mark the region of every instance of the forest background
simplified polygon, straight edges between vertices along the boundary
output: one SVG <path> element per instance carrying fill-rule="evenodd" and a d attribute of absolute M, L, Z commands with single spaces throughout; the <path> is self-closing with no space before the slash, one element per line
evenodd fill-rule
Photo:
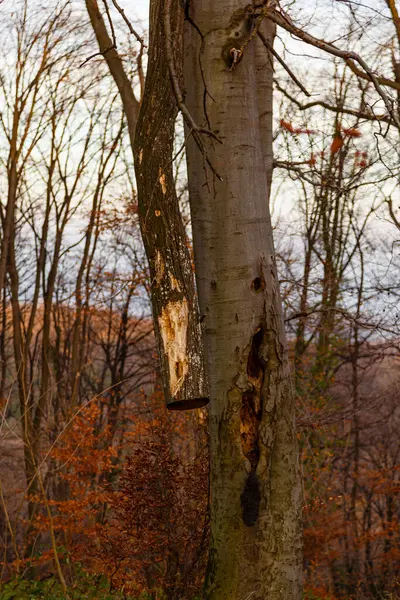
<path fill-rule="evenodd" d="M 98 50 L 83 2 L 3 2 L 1 8 L 0 132 L 2 251 L 0 262 L 1 323 L 0 538 L 2 557 L 0 597 L 99 598 L 196 598 L 203 582 L 208 540 L 208 478 L 207 409 L 169 414 L 164 407 L 152 330 L 149 277 L 138 225 L 136 187 L 126 122 L 116 87 Z M 276 251 L 297 403 L 297 420 L 304 487 L 305 599 L 396 598 L 400 584 L 400 531 L 399 284 L 398 277 L 400 217 L 398 127 L 371 83 L 348 64 L 279 30 L 273 54 L 275 72 L 273 217 Z M 399 113 L 400 20 L 393 2 L 297 1 L 284 7 L 301 30 L 358 52 L 385 81 L 387 98 Z M 127 2 L 123 4 L 130 27 L 115 6 L 103 15 L 133 83 L 137 99 L 142 98 L 146 55 L 146 25 Z M 177 119 L 175 177 L 190 246 L 190 225 L 181 121 Z"/>

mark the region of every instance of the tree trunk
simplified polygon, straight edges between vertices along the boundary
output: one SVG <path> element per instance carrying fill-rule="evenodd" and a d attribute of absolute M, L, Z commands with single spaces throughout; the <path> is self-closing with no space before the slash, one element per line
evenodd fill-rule
<path fill-rule="evenodd" d="M 147 77 L 141 110 L 122 62 L 109 35 L 96 0 L 86 0 L 86 6 L 100 50 L 118 87 L 128 125 L 129 135 L 135 162 L 135 171 L 137 180 L 139 217 L 142 236 L 150 268 L 152 305 L 155 333 L 159 351 L 166 401 L 170 409 L 178 410 L 200 407 L 208 403 L 208 385 L 205 377 L 201 325 L 191 261 L 184 227 L 176 194 L 173 170 L 173 149 L 175 121 L 178 113 L 177 105 L 169 75 L 169 70 L 166 55 L 163 2 L 155 0 L 150 3 L 150 39 Z M 182 44 L 183 12 L 180 2 L 175 2 L 170 21 L 174 34 L 174 53 L 182 63 Z"/>
<path fill-rule="evenodd" d="M 166 399 L 169 409 L 184 409 L 201 407 L 208 402 L 208 387 L 204 372 L 204 358 L 200 317 L 192 267 L 185 231 L 180 213 L 173 172 L 174 129 L 178 111 L 169 73 L 165 41 L 164 0 L 153 0 L 150 9 L 150 42 L 147 74 L 143 101 L 137 126 L 134 153 L 138 193 L 139 216 L 142 236 L 150 266 L 151 291 L 155 332 L 158 343 Z M 173 59 L 177 58 L 178 74 L 182 55 L 183 12 L 178 1 L 174 0 L 169 20 L 173 34 Z"/>
<path fill-rule="evenodd" d="M 294 398 L 290 380 L 268 202 L 272 170 L 272 63 L 253 29 L 260 24 L 242 0 L 198 0 L 188 9 L 185 36 L 185 81 L 187 107 L 198 126 L 211 128 L 224 141 L 221 146 L 210 139 L 203 139 L 207 157 L 222 181 L 210 170 L 192 136 L 187 145 L 188 171 L 197 281 L 201 312 L 204 316 L 206 361 L 210 387 L 211 495 L 212 534 L 205 596 L 211 600 L 299 600 L 302 588 L 301 493 L 294 415 Z M 264 35 L 272 41 L 275 27 L 264 19 L 262 26 Z M 239 57 L 244 55 L 239 63 L 232 65 L 235 55 Z"/>

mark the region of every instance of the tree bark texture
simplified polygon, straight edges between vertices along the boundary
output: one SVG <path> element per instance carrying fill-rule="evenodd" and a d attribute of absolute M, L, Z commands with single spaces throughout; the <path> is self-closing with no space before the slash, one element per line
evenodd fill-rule
<path fill-rule="evenodd" d="M 290 380 L 269 208 L 269 196 L 272 173 L 272 62 L 256 33 L 259 25 L 268 41 L 273 42 L 274 25 L 265 19 L 258 21 L 251 8 L 241 0 L 193 0 L 187 8 L 184 40 L 186 105 L 198 127 L 208 127 L 222 139 L 222 146 L 210 138 L 204 139 L 208 159 L 221 181 L 210 168 L 205 169 L 202 153 L 190 135 L 187 147 L 187 160 L 197 282 L 201 312 L 204 316 L 206 364 L 210 387 L 211 498 L 211 544 L 206 585 L 206 598 L 212 600 L 300 600 L 302 593 L 302 547 L 301 514 L 302 497 L 295 426 L 294 397 Z"/>
<path fill-rule="evenodd" d="M 144 95 L 137 126 L 134 153 L 141 232 L 150 266 L 151 290 L 155 331 L 160 354 L 162 375 L 167 403 L 170 409 L 199 408 L 208 402 L 208 386 L 205 374 L 201 322 L 192 264 L 186 234 L 180 213 L 173 172 L 174 130 L 178 109 L 170 78 L 165 41 L 164 0 L 153 0 L 150 9 L 150 35 L 148 65 Z M 182 58 L 183 11 L 179 0 L 174 0 L 168 16 L 172 31 L 173 43 L 172 51 L 178 76 Z"/>

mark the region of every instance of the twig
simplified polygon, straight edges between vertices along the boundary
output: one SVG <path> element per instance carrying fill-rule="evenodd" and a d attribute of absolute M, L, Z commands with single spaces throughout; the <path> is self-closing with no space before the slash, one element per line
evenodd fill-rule
<path fill-rule="evenodd" d="M 285 89 L 284 89 L 274 77 L 274 82 L 278 90 L 283 94 L 301 110 L 303 111 L 318 106 L 335 113 L 351 115 L 351 116 L 368 121 L 381 121 L 389 123 L 391 118 L 385 115 L 377 114 L 377 115 L 372 112 L 367 112 L 349 108 L 335 106 L 328 103 L 326 101 L 320 100 L 311 101 L 307 103 L 303 104 L 293 96 Z"/>
<path fill-rule="evenodd" d="M 184 102 L 183 95 L 180 88 L 178 77 L 176 72 L 172 48 L 172 37 L 170 17 L 171 0 L 166 0 L 164 10 L 165 45 L 166 49 L 166 54 L 169 72 L 174 93 L 178 107 L 182 114 L 199 149 L 205 158 L 208 165 L 218 179 L 222 181 L 221 177 L 216 171 L 209 159 L 200 134 L 204 134 L 214 139 L 222 145 L 222 140 L 211 130 L 203 127 L 199 127 L 192 116 Z"/>
<path fill-rule="evenodd" d="M 107 2 L 107 0 L 103 0 L 103 2 L 107 16 L 108 21 L 110 26 L 112 39 L 113 47 L 116 48 L 116 39 L 114 27 Z"/>
<path fill-rule="evenodd" d="M 207 111 L 207 95 L 212 101 L 216 101 L 214 99 L 208 90 L 202 62 L 202 56 L 204 52 L 204 48 L 205 44 L 204 36 L 200 29 L 190 15 L 190 0 L 185 3 L 185 18 L 191 25 L 200 36 L 201 42 L 198 58 L 199 67 L 204 88 L 203 97 L 203 108 L 204 114 L 208 127 L 211 128 L 210 122 Z"/>
<path fill-rule="evenodd" d="M 118 4 L 117 0 L 111 0 L 113 4 L 116 9 L 120 14 L 128 27 L 130 32 L 134 35 L 143 48 L 147 47 L 143 39 L 135 30 L 127 17 L 123 8 Z"/>
<path fill-rule="evenodd" d="M 116 49 L 115 45 L 113 45 L 103 51 L 97 52 L 90 56 L 85 59 L 79 66 L 79 68 L 83 67 L 84 65 L 97 56 L 104 56 L 109 52 L 114 49 L 115 50 Z"/>
<path fill-rule="evenodd" d="M 398 229 L 400 230 L 400 222 L 394 212 L 393 206 L 393 202 L 391 197 L 390 196 L 387 200 L 386 198 L 386 203 L 387 203 L 389 208 L 389 212 L 393 221 L 393 222 L 397 228 Z"/>
<path fill-rule="evenodd" d="M 273 168 L 281 168 L 285 169 L 289 171 L 289 173 L 292 171 L 297 174 L 300 178 L 314 186 L 322 187 L 331 189 L 339 191 L 341 187 L 328 183 L 323 183 L 319 180 L 312 179 L 312 177 L 309 177 L 306 172 L 301 169 L 299 165 L 309 164 L 309 161 L 299 162 L 295 163 L 290 161 L 286 161 L 274 160 L 273 164 Z M 315 171 L 310 169 L 311 173 Z"/>
<path fill-rule="evenodd" d="M 273 46 L 260 30 L 257 32 L 264 45 L 268 50 L 272 54 L 285 70 L 294 82 L 306 96 L 310 97 L 312 95 L 308 91 L 291 70 L 289 67 L 273 47 Z"/>
<path fill-rule="evenodd" d="M 267 16 L 278 25 L 304 42 L 327 52 L 332 55 L 343 59 L 353 71 L 357 75 L 372 82 L 377 92 L 383 101 L 388 112 L 398 128 L 400 129 L 400 122 L 399 118 L 394 110 L 390 100 L 386 93 L 382 88 L 382 85 L 388 85 L 387 80 L 377 77 L 372 71 L 362 57 L 353 51 L 345 51 L 340 49 L 332 43 L 317 38 L 297 27 L 287 15 L 270 8 L 267 12 Z M 355 63 L 359 64 L 363 70 L 362 72 L 357 68 Z M 399 89 L 399 84 L 396 84 L 396 89 Z"/>
<path fill-rule="evenodd" d="M 70 597 L 68 593 L 68 588 L 64 576 L 59 558 L 56 536 L 55 535 L 54 520 L 44 486 L 42 477 L 40 472 L 38 470 L 38 480 L 46 510 L 49 521 L 50 538 L 54 556 L 54 560 L 56 567 L 57 574 L 66 600 L 70 600 Z"/>
<path fill-rule="evenodd" d="M 141 44 L 137 59 L 137 64 L 139 80 L 140 88 L 140 103 L 142 103 L 144 94 L 145 82 L 145 78 L 143 68 L 143 58 L 144 44 Z"/>

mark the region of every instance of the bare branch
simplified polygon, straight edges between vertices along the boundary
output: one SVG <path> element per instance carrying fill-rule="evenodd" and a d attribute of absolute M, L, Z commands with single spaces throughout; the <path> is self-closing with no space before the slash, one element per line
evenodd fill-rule
<path fill-rule="evenodd" d="M 135 97 L 131 83 L 127 75 L 123 65 L 122 60 L 114 46 L 107 30 L 105 23 L 98 6 L 97 0 L 86 0 L 85 2 L 92 26 L 96 36 L 100 52 L 104 57 L 108 65 L 111 74 L 119 90 L 128 124 L 129 136 L 133 148 L 135 131 L 139 111 L 139 103 Z"/>
<path fill-rule="evenodd" d="M 164 13 L 165 43 L 167 60 L 172 86 L 178 107 L 184 118 L 196 143 L 204 157 L 207 163 L 215 175 L 221 180 L 221 178 L 215 170 L 208 157 L 200 134 L 205 134 L 216 140 L 218 143 L 222 144 L 222 140 L 211 130 L 203 127 L 198 126 L 184 102 L 175 66 L 172 48 L 172 36 L 170 18 L 171 0 L 166 0 L 165 4 Z"/>
<path fill-rule="evenodd" d="M 382 88 L 390 82 L 392 87 L 399 90 L 399 84 L 396 84 L 390 80 L 378 77 L 374 74 L 362 57 L 352 51 L 343 51 L 333 44 L 315 37 L 296 26 L 292 21 L 289 16 L 270 8 L 267 12 L 267 16 L 278 25 L 304 42 L 320 49 L 332 55 L 343 59 L 355 74 L 372 82 L 377 92 L 383 101 L 389 114 L 396 125 L 400 130 L 400 121 L 398 116 L 394 110 L 390 99 Z M 363 70 L 358 69 L 355 63 L 359 64 Z"/>
<path fill-rule="evenodd" d="M 105 49 L 104 51 L 98 52 L 95 53 L 86 58 L 79 66 L 79 68 L 82 68 L 84 66 L 94 58 L 98 56 L 102 56 L 104 57 L 107 53 L 113 49 L 115 49 L 115 47 L 114 45 L 110 47 Z"/>
<path fill-rule="evenodd" d="M 385 201 L 387 202 L 389 208 L 389 212 L 395 226 L 400 230 L 400 222 L 394 213 L 393 202 L 391 197 Z"/>
<path fill-rule="evenodd" d="M 112 19 L 110 13 L 108 5 L 107 0 L 103 0 L 103 2 L 105 9 L 108 21 L 110 26 L 111 32 L 112 37 L 113 47 L 116 48 L 116 39 L 114 27 Z"/>
<path fill-rule="evenodd" d="M 131 23 L 127 17 L 123 8 L 118 4 L 117 0 L 111 0 L 113 4 L 116 9 L 120 14 L 128 27 L 129 31 L 133 34 L 142 47 L 146 47 L 146 44 L 144 42 L 143 38 L 136 32 Z"/>
<path fill-rule="evenodd" d="M 294 82 L 306 96 L 310 97 L 311 95 L 289 67 L 282 58 L 276 51 L 271 43 L 267 39 L 261 31 L 258 31 L 258 35 L 267 49 L 275 58 L 281 65 L 285 70 Z"/>
<path fill-rule="evenodd" d="M 315 100 L 303 104 L 297 99 L 289 93 L 286 89 L 282 87 L 276 79 L 273 80 L 277 88 L 282 94 L 302 111 L 318 106 L 335 113 L 340 114 L 345 114 L 356 117 L 356 118 L 371 121 L 381 121 L 390 124 L 392 120 L 387 115 L 379 114 L 377 115 L 372 112 L 367 112 L 349 108 L 344 108 L 346 107 L 332 105 L 325 101 L 321 100 Z"/>

